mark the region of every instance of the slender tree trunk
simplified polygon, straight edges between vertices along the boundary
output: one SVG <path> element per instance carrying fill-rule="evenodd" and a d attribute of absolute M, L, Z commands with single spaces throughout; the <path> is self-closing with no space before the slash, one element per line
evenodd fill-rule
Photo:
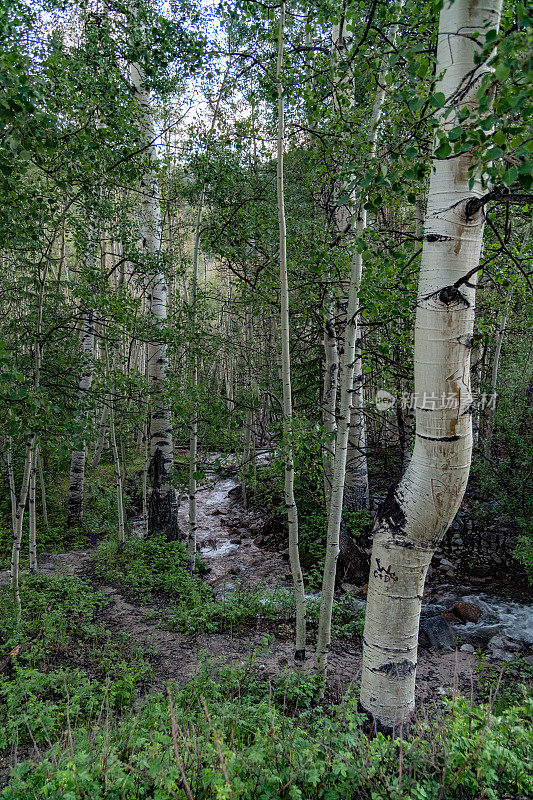
<path fill-rule="evenodd" d="M 8 477 L 9 488 L 13 531 L 15 530 L 16 522 L 17 500 L 13 462 L 13 455 L 12 438 L 10 435 L 7 440 L 8 442 L 8 446 L 5 453 L 6 457 L 6 465 Z"/>
<path fill-rule="evenodd" d="M 496 338 L 496 342 L 491 374 L 491 379 L 490 402 L 487 410 L 488 414 L 484 448 L 485 457 L 490 458 L 493 429 L 495 416 L 496 394 L 498 379 L 498 375 L 501 352 L 514 288 L 512 284 L 508 291 Z M 528 225 L 522 246 L 521 253 L 525 250 L 530 233 L 530 225 Z"/>
<path fill-rule="evenodd" d="M 36 544 L 36 479 L 38 451 L 38 447 L 35 443 L 32 453 L 30 468 L 28 503 L 29 533 L 29 567 L 31 572 L 36 572 L 38 567 L 37 561 Z"/>
<path fill-rule="evenodd" d="M 187 546 L 191 569 L 193 572 L 195 567 L 197 543 L 197 491 L 198 453 L 198 405 L 197 401 L 198 381 L 198 356 L 196 348 L 197 326 L 197 308 L 199 257 L 204 196 L 205 190 L 203 186 L 202 188 L 197 213 L 194 243 L 192 284 L 191 289 L 192 319 L 191 324 L 193 341 L 194 339 L 191 368 L 191 387 L 193 399 L 193 406 L 189 423 L 189 498 L 188 521 L 188 542 Z"/>
<path fill-rule="evenodd" d="M 86 454 L 85 443 L 83 443 L 82 449 L 72 451 L 69 479 L 68 509 L 67 524 L 71 526 L 80 524 L 83 516 L 84 483 L 86 460 Z M 82 406 L 86 405 L 87 396 L 92 383 L 94 346 L 95 342 L 94 315 L 91 309 L 85 319 L 82 332 L 81 349 L 85 367 L 79 380 L 79 395 Z M 86 420 L 89 412 L 85 409 L 81 416 Z"/>
<path fill-rule="evenodd" d="M 335 439 L 337 428 L 336 409 L 339 375 L 339 356 L 335 325 L 334 304 L 332 300 L 328 305 L 324 333 L 325 367 L 322 401 L 323 413 L 326 435 L 326 441 L 323 452 L 324 494 L 326 502 L 326 508 L 329 513 L 333 475 L 333 470 L 335 447 Z"/>
<path fill-rule="evenodd" d="M 149 535 L 164 534 L 169 541 L 180 536 L 177 518 L 178 512 L 178 499 L 176 491 L 172 485 L 173 460 L 173 445 L 171 411 L 165 388 L 168 365 L 167 344 L 163 341 L 149 342 L 147 357 L 148 380 L 151 387 L 151 408 L 149 434 L 150 451 Z M 150 310 L 154 322 L 162 331 L 166 325 L 167 313 L 167 288 L 165 274 L 161 266 L 161 214 L 158 183 L 152 164 L 156 159 L 156 135 L 151 110 L 148 90 L 145 84 L 145 77 L 139 64 L 131 64 L 130 71 L 133 93 L 139 105 L 141 131 L 149 164 L 141 183 L 142 197 L 142 214 L 141 233 L 143 252 L 153 272 L 150 281 Z"/>
<path fill-rule="evenodd" d="M 17 619 L 17 623 L 20 623 L 21 611 L 21 604 L 19 584 L 20 551 L 22 536 L 23 520 L 28 494 L 30 479 L 30 474 L 35 443 L 35 433 L 30 433 L 27 438 L 24 467 L 21 490 L 16 509 L 11 564 L 10 576 L 11 588 L 16 609 Z"/>
<path fill-rule="evenodd" d="M 41 499 L 42 521 L 46 529 L 49 525 L 47 508 L 46 487 L 40 446 L 37 446 L 37 458 L 41 495 Z"/>
<path fill-rule="evenodd" d="M 413 713 L 419 619 L 425 577 L 433 552 L 456 514 L 468 481 L 472 444 L 470 362 L 474 317 L 475 287 L 461 282 L 479 262 L 484 226 L 484 211 L 469 212 L 468 202 L 482 195 L 480 181 L 469 188 L 470 153 L 433 161 L 426 214 L 415 333 L 416 440 L 412 459 L 398 487 L 391 492 L 380 508 L 375 523 L 364 634 L 361 704 L 380 730 L 391 731 L 405 730 Z M 480 79 L 488 67 L 475 61 L 488 29 L 498 29 L 502 0 L 457 0 L 452 4 L 445 2 L 440 14 L 436 72 L 439 77 L 435 89 L 447 98 L 446 117 L 441 119 L 442 129 L 449 130 L 458 124 L 458 111 L 466 105 L 475 109 Z"/>
<path fill-rule="evenodd" d="M 361 346 L 361 333 L 359 329 L 356 341 L 352 403 L 350 414 L 350 426 L 344 487 L 343 506 L 351 512 L 369 508 L 369 496 L 368 467 L 366 447 L 366 432 L 364 412 L 364 383 Z M 377 86 L 369 129 L 369 160 L 375 159 L 378 134 L 378 128 L 385 96 L 386 77 L 389 69 L 389 59 L 386 55 L 382 61 L 377 82 Z M 359 214 L 358 225 L 358 234 L 363 233 L 367 226 L 367 211 L 362 207 Z M 393 46 L 395 42 L 398 24 L 394 23 L 388 34 Z M 400 13 L 403 6 L 403 0 L 400 1 L 398 13 Z"/>
<path fill-rule="evenodd" d="M 106 438 L 106 423 L 109 412 L 109 408 L 106 404 L 103 409 L 98 428 L 98 439 L 90 466 L 93 469 L 97 467 L 100 461 L 105 444 Z"/>
<path fill-rule="evenodd" d="M 363 412 L 363 392 L 361 360 L 356 358 L 360 287 L 363 267 L 362 254 L 356 248 L 353 255 L 349 285 L 341 384 L 340 405 L 336 438 L 331 495 L 329 510 L 325 561 L 322 586 L 319 622 L 314 666 L 318 673 L 325 674 L 330 643 L 333 602 L 345 487 L 350 429 L 355 427 L 359 432 L 359 444 L 365 441 Z M 385 77 L 389 62 L 385 59 L 382 63 L 369 127 L 370 149 L 369 158 L 375 157 L 378 125 L 384 99 Z M 357 489 L 358 496 L 368 494 L 366 447 L 364 452 L 352 456 L 352 476 L 348 483 Z M 364 206 L 364 198 L 360 198 L 356 221 L 357 238 L 363 235 L 367 222 L 367 215 Z M 358 407 L 352 416 L 353 395 Z M 391 39 L 395 38 L 397 25 L 391 32 Z M 355 384 L 356 367 L 358 372 Z M 366 483 L 362 482 L 366 475 Z"/>
<path fill-rule="evenodd" d="M 118 533 L 119 546 L 123 547 L 125 540 L 124 497 L 123 478 L 118 447 L 116 437 L 114 411 L 111 409 L 110 418 L 110 441 L 112 451 L 117 497 Z M 110 397 L 109 402 L 112 402 Z"/>
<path fill-rule="evenodd" d="M 289 297 L 286 246 L 286 228 L 284 198 L 283 165 L 284 145 L 284 105 L 282 76 L 285 9 L 285 2 L 282 2 L 280 11 L 277 66 L 278 111 L 277 162 L 277 190 L 279 234 L 281 305 L 282 376 L 283 392 L 283 456 L 285 464 L 284 493 L 288 519 L 289 535 L 289 558 L 294 587 L 296 611 L 296 638 L 295 661 L 303 661 L 305 657 L 306 637 L 306 603 L 303 579 L 299 556 L 298 539 L 298 516 L 294 493 L 294 466 L 292 436 L 293 435 L 290 348 Z"/>

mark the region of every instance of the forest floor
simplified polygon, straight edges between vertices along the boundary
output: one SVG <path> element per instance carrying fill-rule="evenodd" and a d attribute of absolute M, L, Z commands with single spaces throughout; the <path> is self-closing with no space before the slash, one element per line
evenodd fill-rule
<path fill-rule="evenodd" d="M 165 602 L 161 600 L 143 601 L 120 586 L 103 580 L 94 568 L 96 547 L 72 550 L 62 554 L 40 556 L 39 571 L 44 574 L 76 575 L 90 580 L 95 589 L 105 593 L 111 602 L 100 612 L 100 621 L 118 637 L 126 634 L 130 643 L 147 650 L 155 678 L 150 690 L 159 691 L 169 680 L 183 685 L 194 676 L 202 662 L 210 658 L 224 664 L 242 667 L 255 649 L 258 669 L 265 679 L 273 678 L 293 664 L 293 627 L 284 620 L 259 619 L 232 632 L 193 634 L 180 633 L 165 627 Z M 219 597 L 234 590 L 238 585 L 249 588 L 259 585 L 290 588 L 291 582 L 287 563 L 281 555 L 261 549 L 253 512 L 246 512 L 234 499 L 237 478 L 222 477 L 212 472 L 198 492 L 198 548 L 208 569 L 205 579 Z M 459 691 L 468 695 L 475 693 L 478 680 L 476 653 L 434 649 L 420 649 L 417 676 L 417 701 L 423 704 L 442 695 Z M 333 639 L 328 666 L 328 694 L 332 700 L 340 699 L 360 675 L 362 656 L 361 637 Z M 180 527 L 185 531 L 189 504 L 185 500 L 180 507 Z M 304 668 L 312 669 L 313 650 L 310 646 Z M 8 573 L 0 573 L 0 585 L 8 581 Z M 133 521 L 133 530 L 138 532 L 141 523 Z"/>

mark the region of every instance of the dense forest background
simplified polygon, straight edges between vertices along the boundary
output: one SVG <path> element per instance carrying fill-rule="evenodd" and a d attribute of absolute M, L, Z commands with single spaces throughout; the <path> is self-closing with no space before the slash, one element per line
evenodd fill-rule
<path fill-rule="evenodd" d="M 527 3 L 465 0 L 196 3 L 0 0 L 0 282 L 1 558 L 0 747 L 4 798 L 96 798 L 482 798 L 526 797 L 532 789 L 530 719 L 533 633 L 528 593 L 533 571 L 531 280 L 531 19 Z M 414 716 L 417 641 L 419 650 L 417 712 Z"/>

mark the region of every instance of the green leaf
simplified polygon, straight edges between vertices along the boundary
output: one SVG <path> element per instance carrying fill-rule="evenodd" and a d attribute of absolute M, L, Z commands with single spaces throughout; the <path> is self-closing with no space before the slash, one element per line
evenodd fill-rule
<path fill-rule="evenodd" d="M 435 158 L 440 159 L 447 158 L 451 154 L 452 150 L 450 143 L 448 141 L 444 141 L 435 151 L 434 154 Z"/>

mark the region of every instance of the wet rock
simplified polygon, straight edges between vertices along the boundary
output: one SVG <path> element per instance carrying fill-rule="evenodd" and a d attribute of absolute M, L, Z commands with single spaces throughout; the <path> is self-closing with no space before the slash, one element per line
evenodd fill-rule
<path fill-rule="evenodd" d="M 260 535 L 254 539 L 254 544 L 259 547 L 260 547 L 264 544 L 265 540 L 264 536 Z"/>
<path fill-rule="evenodd" d="M 461 622 L 461 626 L 459 630 L 461 638 L 477 647 L 486 647 L 492 637 L 501 633 L 501 625 L 491 625 L 481 626 L 473 630 L 466 629 L 462 626 L 465 624 Z"/>
<path fill-rule="evenodd" d="M 457 602 L 452 606 L 451 610 L 462 622 L 468 622 L 477 623 L 482 613 L 481 608 L 473 603 L 467 602 Z"/>
<path fill-rule="evenodd" d="M 460 648 L 460 651 L 464 652 L 473 653 L 475 652 L 475 648 L 472 644 L 466 643 L 467 644 L 463 644 Z"/>
<path fill-rule="evenodd" d="M 242 539 L 239 537 L 233 537 L 229 539 L 230 543 L 230 544 L 239 545 L 242 543 Z"/>
<path fill-rule="evenodd" d="M 456 636 L 450 624 L 440 614 L 435 616 L 424 619 L 420 626 L 419 635 L 419 645 L 426 648 L 433 647 L 444 649 L 453 650 L 456 644 Z"/>
<path fill-rule="evenodd" d="M 441 612 L 441 616 L 448 622 L 452 624 L 460 624 L 465 621 L 459 617 L 452 611 L 445 610 Z"/>
<path fill-rule="evenodd" d="M 234 527 L 229 529 L 228 534 L 231 538 L 231 536 L 236 537 L 240 537 L 241 535 L 241 531 L 237 528 Z"/>
<path fill-rule="evenodd" d="M 507 636 L 498 636 L 498 635 L 491 638 L 488 644 L 488 649 L 503 650 L 511 652 L 516 652 L 522 649 L 523 644 Z"/>
<path fill-rule="evenodd" d="M 228 574 L 233 575 L 237 575 L 241 572 L 241 568 L 237 566 L 232 566 L 227 570 Z"/>

